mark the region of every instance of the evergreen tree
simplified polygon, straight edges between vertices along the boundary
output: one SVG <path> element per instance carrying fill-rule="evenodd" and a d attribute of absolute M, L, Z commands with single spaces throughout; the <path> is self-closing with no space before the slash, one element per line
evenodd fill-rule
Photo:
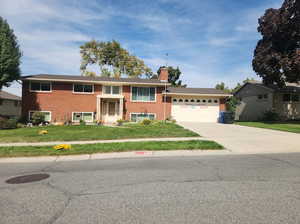
<path fill-rule="evenodd" d="M 9 26 L 6 20 L 4 20 L 0 15 L 0 91 L 4 85 L 5 86 L 8 87 L 10 84 L 12 82 L 19 79 L 20 75 L 20 59 L 22 55 L 20 51 L 16 36 L 15 36 L 13 31 Z"/>

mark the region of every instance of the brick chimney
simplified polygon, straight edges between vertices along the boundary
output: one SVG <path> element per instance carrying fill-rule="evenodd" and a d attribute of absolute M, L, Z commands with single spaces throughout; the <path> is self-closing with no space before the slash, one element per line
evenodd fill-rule
<path fill-rule="evenodd" d="M 168 68 L 164 67 L 161 67 L 160 73 L 158 79 L 164 82 L 168 82 L 168 76 L 169 76 L 168 72 Z"/>

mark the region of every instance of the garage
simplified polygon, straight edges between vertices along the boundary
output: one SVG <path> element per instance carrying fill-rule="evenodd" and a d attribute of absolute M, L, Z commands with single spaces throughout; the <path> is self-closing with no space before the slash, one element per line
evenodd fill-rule
<path fill-rule="evenodd" d="M 219 99 L 198 99 L 179 97 L 180 98 L 175 97 L 173 98 L 172 99 L 172 104 L 171 113 L 173 118 L 178 121 L 184 121 L 207 122 L 217 122 L 218 120 L 220 109 L 219 103 Z"/>
<path fill-rule="evenodd" d="M 220 111 L 225 111 L 225 104 L 224 104 L 226 97 L 231 95 L 223 92 L 223 91 L 215 89 L 211 89 L 191 88 L 169 88 L 168 93 L 171 97 L 172 104 L 171 105 L 171 114 L 172 118 L 179 122 L 183 121 L 188 122 L 205 122 L 214 123 L 218 122 Z"/>

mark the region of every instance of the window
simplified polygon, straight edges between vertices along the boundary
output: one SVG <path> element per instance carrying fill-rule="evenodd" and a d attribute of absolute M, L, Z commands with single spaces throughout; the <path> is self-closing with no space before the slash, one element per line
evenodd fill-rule
<path fill-rule="evenodd" d="M 192 98 L 191 102 L 195 102 L 194 98 L 193 100 Z"/>
<path fill-rule="evenodd" d="M 214 103 L 218 103 L 218 100 L 214 100 Z"/>
<path fill-rule="evenodd" d="M 104 91 L 103 89 L 104 94 L 108 94 L 111 95 L 111 94 L 115 95 L 119 95 L 120 93 L 120 86 L 104 86 Z"/>
<path fill-rule="evenodd" d="M 177 102 L 177 99 L 173 99 L 173 102 Z"/>
<path fill-rule="evenodd" d="M 2 99 L 0 99 L 0 105 L 2 105 L 4 100 Z"/>
<path fill-rule="evenodd" d="M 73 112 L 72 115 L 72 121 L 75 122 L 80 122 L 82 120 L 86 122 L 93 122 L 94 116 L 93 117 L 93 112 Z"/>
<path fill-rule="evenodd" d="M 156 88 L 154 87 L 132 87 L 132 101 L 137 101 L 154 102 L 155 100 L 155 96 Z"/>
<path fill-rule="evenodd" d="M 292 94 L 292 101 L 295 102 L 299 102 L 299 95 L 294 94 L 293 96 Z"/>
<path fill-rule="evenodd" d="M 14 105 L 16 108 L 19 104 L 19 102 L 18 101 L 14 101 Z"/>
<path fill-rule="evenodd" d="M 201 99 L 200 101 L 198 98 L 197 103 L 201 103 Z"/>
<path fill-rule="evenodd" d="M 289 102 L 291 99 L 291 94 L 284 94 L 283 97 L 283 101 L 285 102 Z"/>
<path fill-rule="evenodd" d="M 145 113 L 131 113 L 131 121 L 135 122 L 139 122 L 145 119 L 147 119 L 154 120 L 155 118 L 155 114 Z"/>
<path fill-rule="evenodd" d="M 185 99 L 185 102 L 189 102 L 189 100 L 187 99 Z"/>
<path fill-rule="evenodd" d="M 206 100 L 202 100 L 203 103 L 206 103 Z"/>
<path fill-rule="evenodd" d="M 264 94 L 263 97 L 264 99 L 268 99 L 268 94 Z"/>
<path fill-rule="evenodd" d="M 183 99 L 180 99 L 179 102 L 183 102 Z"/>
<path fill-rule="evenodd" d="M 76 93 L 93 93 L 94 87 L 92 84 L 73 84 L 73 92 Z"/>
<path fill-rule="evenodd" d="M 257 96 L 259 100 L 263 99 L 263 94 L 262 96 L 261 94 Z"/>
<path fill-rule="evenodd" d="M 208 103 L 212 103 L 212 100 L 210 99 L 209 98 Z"/>
<path fill-rule="evenodd" d="M 33 120 L 32 119 L 32 115 L 36 112 L 40 112 L 44 114 L 45 116 L 45 121 L 50 122 L 51 120 L 51 112 L 49 111 L 30 111 L 29 114 L 29 121 Z"/>
<path fill-rule="evenodd" d="M 50 92 L 52 91 L 52 87 L 50 82 L 30 82 L 30 91 L 39 92 Z"/>

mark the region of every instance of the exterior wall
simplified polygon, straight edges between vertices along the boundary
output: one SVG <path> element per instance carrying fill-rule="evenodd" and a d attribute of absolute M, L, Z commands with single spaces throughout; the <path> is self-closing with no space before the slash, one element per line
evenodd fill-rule
<path fill-rule="evenodd" d="M 265 88 L 252 85 L 249 84 L 244 87 L 237 95 L 236 93 L 236 97 L 240 99 L 240 102 L 236 109 L 235 118 L 235 120 L 246 121 L 255 121 L 261 119 L 263 115 L 263 113 L 273 108 L 273 93 L 269 90 Z M 260 100 L 258 99 L 258 95 L 265 95 L 263 94 L 268 94 L 268 98 Z"/>
<path fill-rule="evenodd" d="M 55 122 L 72 121 L 72 112 L 97 112 L 97 95 L 102 95 L 102 85 L 94 85 L 94 94 L 89 94 L 73 93 L 73 83 L 52 82 L 52 92 L 30 92 L 29 87 L 29 81 L 23 81 L 23 88 L 22 93 L 23 97 L 22 110 L 22 117 L 28 118 L 29 111 L 51 111 L 51 122 Z M 171 116 L 171 100 L 168 96 L 165 104 L 164 102 L 164 98 L 162 94 L 164 87 L 156 87 L 156 102 L 131 102 L 131 90 L 130 86 L 122 86 L 122 93 L 124 96 L 123 119 L 130 120 L 130 113 L 153 113 L 156 115 L 156 119 L 163 120 Z"/>
<path fill-rule="evenodd" d="M 42 111 L 51 111 L 51 122 L 55 122 L 70 121 L 72 118 L 72 112 L 96 112 L 96 96 L 102 93 L 102 89 L 101 85 L 94 85 L 94 94 L 87 94 L 73 93 L 73 83 L 52 82 L 52 92 L 29 92 L 29 81 L 23 81 L 22 98 L 22 117 L 28 118 L 29 111 L 33 110 Z"/>
<path fill-rule="evenodd" d="M 164 102 L 164 97 L 162 93 L 162 91 L 166 88 L 162 87 L 157 87 L 156 90 L 156 102 L 131 102 L 131 87 L 129 86 L 123 86 L 123 93 L 125 102 L 124 105 L 124 119 L 129 120 L 130 120 L 130 113 L 153 113 L 156 115 L 156 119 L 159 120 L 163 120 L 171 116 L 171 98 L 169 97 L 166 98 L 166 102 Z"/>
<path fill-rule="evenodd" d="M 220 100 L 219 107 L 220 113 L 221 111 L 224 112 L 227 110 L 226 107 L 226 99 L 225 98 L 221 98 Z"/>
<path fill-rule="evenodd" d="M 300 119 L 300 102 L 284 102 L 283 99 L 283 94 L 281 93 L 277 93 L 275 94 L 274 95 L 274 108 L 275 110 L 280 116 L 283 120 L 296 119 Z"/>
<path fill-rule="evenodd" d="M 20 117 L 21 115 L 21 101 L 10 100 L 6 99 L 1 99 L 2 103 L 0 106 L 0 115 L 12 117 Z"/>

